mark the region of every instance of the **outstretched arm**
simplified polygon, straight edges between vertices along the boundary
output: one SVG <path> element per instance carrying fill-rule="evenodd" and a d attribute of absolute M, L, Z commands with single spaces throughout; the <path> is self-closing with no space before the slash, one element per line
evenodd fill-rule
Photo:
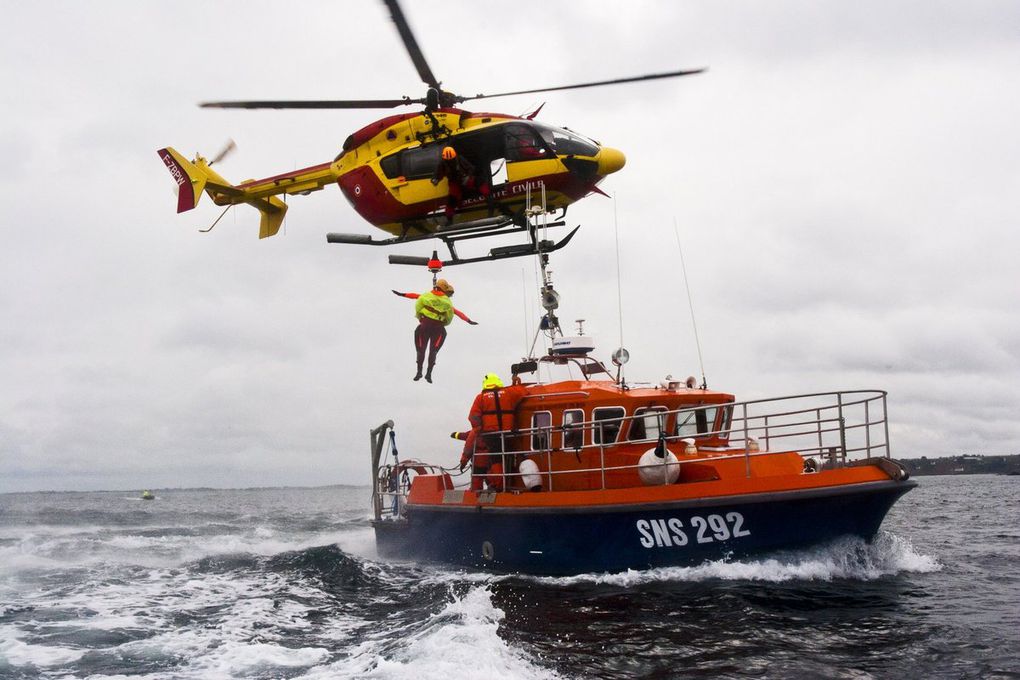
<path fill-rule="evenodd" d="M 478 323 L 472 320 L 464 313 L 458 309 L 454 308 L 454 314 L 460 318 L 464 321 L 471 325 L 478 325 Z"/>
<path fill-rule="evenodd" d="M 414 300 L 421 296 L 419 293 L 405 293 L 395 290 L 391 291 L 398 296 Z"/>

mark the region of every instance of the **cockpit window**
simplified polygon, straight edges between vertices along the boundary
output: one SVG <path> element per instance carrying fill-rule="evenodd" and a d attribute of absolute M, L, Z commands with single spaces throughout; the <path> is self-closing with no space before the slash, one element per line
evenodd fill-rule
<path fill-rule="evenodd" d="M 505 138 L 506 144 L 505 157 L 509 162 L 534 160 L 549 156 L 549 151 L 546 142 L 529 126 L 521 124 L 510 124 L 505 126 Z"/>
<path fill-rule="evenodd" d="M 598 154 L 598 146 L 592 142 L 566 129 L 536 124 L 535 127 L 540 133 L 545 142 L 554 148 L 555 152 L 559 155 L 568 155 L 593 156 Z"/>

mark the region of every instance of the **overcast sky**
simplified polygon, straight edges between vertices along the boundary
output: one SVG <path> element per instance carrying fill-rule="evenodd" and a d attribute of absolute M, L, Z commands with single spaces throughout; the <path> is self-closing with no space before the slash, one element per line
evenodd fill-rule
<path fill-rule="evenodd" d="M 519 359 L 536 317 L 534 262 L 518 260 L 448 269 L 458 305 L 482 323 L 472 328 L 455 320 L 437 366 L 435 384 L 413 383 L 412 305 L 388 291 L 427 289 L 428 272 L 387 265 L 384 250 L 326 244 L 327 231 L 372 233 L 335 188 L 292 200 L 282 235 L 259 242 L 257 212 L 238 207 L 209 234 L 200 233 L 220 212 L 206 200 L 194 212 L 176 215 L 172 181 L 155 152 L 165 145 L 212 156 L 231 137 L 240 148 L 217 168 L 235 183 L 333 159 L 348 134 L 387 112 L 215 111 L 197 109 L 199 100 L 240 98 L 392 98 L 424 91 L 381 2 L 304 2 L 291 5 L 268 2 L 169 3 L 44 1 L 8 4 L 0 58 L 0 492 L 21 490 L 369 483 L 368 430 L 391 417 L 402 454 L 450 464 L 459 454 L 446 433 L 462 427 L 482 375 Z M 700 373 L 673 225 L 680 228 L 709 386 L 749 398 L 848 388 L 888 389 L 893 456 L 1020 453 L 1020 277 L 1017 273 L 1020 217 L 1020 5 L 1014 2 L 492 2 L 407 2 L 404 8 L 432 69 L 448 88 L 461 93 L 507 91 L 708 65 L 708 73 L 684 79 L 487 101 L 476 108 L 523 114 L 545 101 L 539 120 L 570 127 L 626 152 L 628 165 L 602 185 L 613 198 L 593 196 L 572 207 L 568 216 L 582 231 L 552 262 L 564 320 L 584 317 L 605 358 L 620 343 L 614 224 L 619 228 L 624 337 L 633 381 Z M 427 256 L 429 245 L 400 251 Z"/>

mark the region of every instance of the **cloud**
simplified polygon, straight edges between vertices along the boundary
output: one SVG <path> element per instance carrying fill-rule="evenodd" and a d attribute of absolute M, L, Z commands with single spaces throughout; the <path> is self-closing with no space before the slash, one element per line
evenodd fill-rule
<path fill-rule="evenodd" d="M 514 261 L 450 269 L 458 304 L 482 325 L 455 324 L 438 363 L 436 385 L 412 384 L 411 307 L 388 290 L 424 290 L 428 274 L 388 265 L 382 250 L 325 244 L 326 231 L 370 232 L 334 188 L 291 201 L 283 236 L 258 241 L 256 212 L 236 207 L 210 234 L 197 233 L 220 214 L 211 204 L 176 216 L 171 183 L 154 151 L 164 146 L 211 155 L 232 137 L 240 148 L 217 168 L 234 182 L 330 160 L 349 133 L 374 119 L 374 112 L 208 111 L 193 105 L 209 99 L 421 96 L 423 89 L 380 4 L 305 3 L 298 14 L 264 3 L 162 7 L 110 1 L 102 9 L 50 3 L 24 4 L 9 12 L 2 87 L 0 330 L 0 490 L 134 486 L 305 484 L 368 481 L 367 430 L 393 417 L 404 454 L 451 464 L 458 456 L 446 433 L 462 426 L 482 373 L 505 370 L 529 348 L 538 314 L 534 262 Z M 621 341 L 615 247 L 619 235 L 624 342 L 634 355 L 627 375 L 638 381 L 701 373 L 673 225 L 679 226 L 709 384 L 747 398 L 850 387 L 889 389 L 894 454 L 1015 453 L 1019 342 L 1014 258 L 1020 205 L 1018 49 L 1013 33 L 1019 9 L 1012 3 L 635 4 L 625 15 L 611 2 L 577 7 L 528 1 L 501 15 L 497 40 L 490 19 L 455 1 L 429 13 L 405 8 L 430 63 L 445 85 L 462 92 L 494 92 L 708 65 L 708 73 L 688 78 L 484 102 L 484 109 L 523 112 L 546 100 L 540 119 L 571 127 L 626 152 L 628 166 L 604 184 L 613 199 L 590 197 L 572 207 L 566 219 L 582 231 L 552 262 L 565 326 L 582 317 L 605 357 Z M 428 246 L 400 248 L 404 254 L 428 255 Z"/>

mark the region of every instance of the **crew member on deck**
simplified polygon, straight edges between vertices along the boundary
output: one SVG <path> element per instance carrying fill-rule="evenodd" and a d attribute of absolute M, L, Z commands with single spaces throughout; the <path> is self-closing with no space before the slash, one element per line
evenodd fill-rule
<path fill-rule="evenodd" d="M 424 376 L 427 382 L 431 383 L 437 353 L 444 343 L 447 334 L 446 327 L 456 315 L 472 325 L 478 325 L 461 312 L 455 310 L 450 299 L 455 289 L 444 279 L 439 279 L 431 291 L 423 294 L 404 293 L 394 290 L 394 294 L 412 299 L 417 298 L 415 306 L 415 315 L 420 321 L 415 330 L 414 337 L 417 370 L 413 380 L 418 381 L 423 377 L 422 370 L 426 352 L 428 352 L 427 370 Z"/>
<path fill-rule="evenodd" d="M 473 428 L 467 436 L 461 462 L 462 467 L 480 452 L 485 452 L 481 459 L 475 458 L 473 466 L 474 476 L 485 475 L 488 485 L 502 491 L 502 477 L 504 469 L 513 469 L 506 457 L 506 434 L 499 433 L 513 430 L 517 406 L 526 393 L 526 387 L 517 383 L 505 388 L 498 375 L 489 372 L 483 379 L 482 391 L 475 398 L 468 417 Z"/>
<path fill-rule="evenodd" d="M 477 428 L 462 432 L 451 432 L 451 437 L 465 442 L 460 460 L 459 468 L 462 472 L 470 463 L 471 467 L 471 481 L 470 490 L 475 491 L 481 491 L 487 482 L 491 488 L 502 491 L 502 467 L 497 467 L 497 477 L 490 477 L 489 474 L 493 461 L 488 452 Z"/>

